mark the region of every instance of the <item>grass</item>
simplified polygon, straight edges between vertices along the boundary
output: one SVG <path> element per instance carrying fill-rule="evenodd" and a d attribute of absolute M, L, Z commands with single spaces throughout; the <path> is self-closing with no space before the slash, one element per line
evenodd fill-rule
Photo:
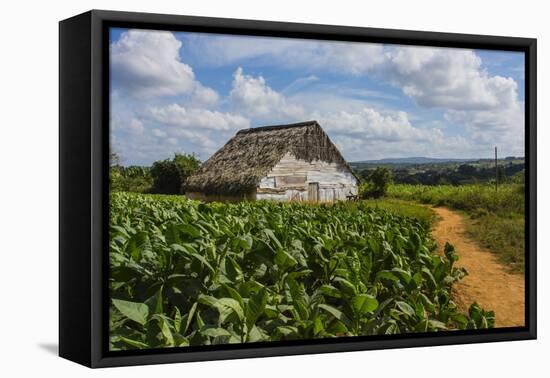
<path fill-rule="evenodd" d="M 503 262 L 514 272 L 523 272 L 524 268 L 525 234 L 524 235 L 525 221 L 523 217 L 503 217 L 490 213 L 480 217 L 466 218 L 466 234 L 476 241 L 483 247 L 498 253 L 499 258 Z"/>
<path fill-rule="evenodd" d="M 439 206 L 443 206 L 462 211 L 466 214 L 466 234 L 477 241 L 481 246 L 494 252 L 511 271 L 524 272 L 525 238 L 524 205 L 524 187 L 520 184 L 505 184 L 500 186 L 497 192 L 492 185 L 473 184 L 458 186 L 444 185 L 436 186 L 414 185 L 400 185 L 391 185 L 387 193 L 389 197 L 402 200 L 412 201 Z"/>
<path fill-rule="evenodd" d="M 455 209 L 466 211 L 470 213 L 489 212 L 500 215 L 508 216 L 511 214 L 524 215 L 524 189 L 523 185 L 517 184 L 505 184 L 500 186 L 497 192 L 493 185 L 479 184 L 471 184 L 458 186 L 446 185 L 431 186 L 423 185 L 414 185 L 401 184 L 389 186 L 388 195 L 390 197 L 406 200 L 411 200 L 438 206 L 446 206 Z"/>
<path fill-rule="evenodd" d="M 430 228 L 436 219 L 436 215 L 434 211 L 428 207 L 402 200 L 390 198 L 384 198 L 380 199 L 370 199 L 362 201 L 370 207 L 382 209 L 395 214 L 414 218 L 421 222 L 425 228 Z"/>

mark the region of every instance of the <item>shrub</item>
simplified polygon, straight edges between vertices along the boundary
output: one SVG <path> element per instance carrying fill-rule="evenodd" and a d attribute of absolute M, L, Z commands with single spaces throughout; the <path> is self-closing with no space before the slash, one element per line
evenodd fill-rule
<path fill-rule="evenodd" d="M 166 159 L 162 161 L 158 161 L 154 163 L 151 169 L 151 173 L 153 178 L 153 185 L 152 192 L 160 194 L 179 194 L 182 179 L 178 165 L 174 161 Z"/>
<path fill-rule="evenodd" d="M 361 185 L 359 189 L 359 194 L 361 198 L 378 198 L 383 197 L 386 193 L 388 188 L 392 181 L 392 177 L 391 172 L 389 169 L 382 167 L 378 167 L 367 175 L 367 182 Z"/>

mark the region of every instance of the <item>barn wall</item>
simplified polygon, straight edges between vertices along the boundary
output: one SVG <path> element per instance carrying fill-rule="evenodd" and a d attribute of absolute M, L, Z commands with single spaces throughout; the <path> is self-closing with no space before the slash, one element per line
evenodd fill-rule
<path fill-rule="evenodd" d="M 287 201 L 293 200 L 296 201 L 308 201 L 308 184 L 315 182 L 319 184 L 319 201 L 324 202 L 330 202 L 338 200 L 346 200 L 346 196 L 350 194 L 357 195 L 357 179 L 347 169 L 336 164 L 322 161 L 317 161 L 309 162 L 297 159 L 292 155 L 287 153 L 282 159 L 261 181 L 257 190 L 256 199 L 263 199 Z"/>

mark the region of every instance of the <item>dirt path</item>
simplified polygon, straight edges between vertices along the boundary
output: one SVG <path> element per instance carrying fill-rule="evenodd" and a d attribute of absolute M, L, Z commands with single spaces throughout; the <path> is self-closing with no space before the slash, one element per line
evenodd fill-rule
<path fill-rule="evenodd" d="M 508 273 L 503 265 L 499 263 L 492 253 L 483 249 L 465 235 L 465 228 L 463 216 L 458 213 L 442 207 L 434 207 L 433 209 L 441 219 L 434 227 L 433 234 L 441 250 L 447 241 L 454 246 L 459 256 L 457 266 L 465 267 L 469 274 L 452 288 L 454 299 L 461 311 L 467 312 L 469 305 L 475 301 L 488 310 L 494 310 L 496 327 L 524 326 L 524 276 L 520 274 L 514 274 Z"/>

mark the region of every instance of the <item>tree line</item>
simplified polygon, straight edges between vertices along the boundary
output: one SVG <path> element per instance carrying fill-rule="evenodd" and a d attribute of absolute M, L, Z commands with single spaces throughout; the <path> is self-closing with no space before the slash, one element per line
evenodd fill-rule
<path fill-rule="evenodd" d="M 447 167 L 437 168 L 433 167 L 421 169 L 417 168 L 405 168 L 401 167 L 392 169 L 391 172 L 392 179 L 395 184 L 404 184 L 441 185 L 458 185 L 480 183 L 494 182 L 495 178 L 495 168 L 490 166 L 483 167 L 479 167 L 469 164 L 462 164 L 455 168 Z M 518 164 L 506 163 L 498 166 L 496 173 L 498 182 L 504 183 L 509 182 L 516 182 L 524 172 L 525 164 Z M 367 180 L 375 170 L 371 169 L 364 169 L 358 172 L 361 177 Z"/>
<path fill-rule="evenodd" d="M 110 190 L 132 192 L 158 194 L 182 194 L 182 186 L 186 179 L 200 169 L 201 161 L 193 154 L 184 154 L 176 153 L 172 159 L 168 159 L 156 161 L 150 166 L 122 166 L 120 163 L 121 159 L 117 153 L 111 153 L 110 158 Z"/>

